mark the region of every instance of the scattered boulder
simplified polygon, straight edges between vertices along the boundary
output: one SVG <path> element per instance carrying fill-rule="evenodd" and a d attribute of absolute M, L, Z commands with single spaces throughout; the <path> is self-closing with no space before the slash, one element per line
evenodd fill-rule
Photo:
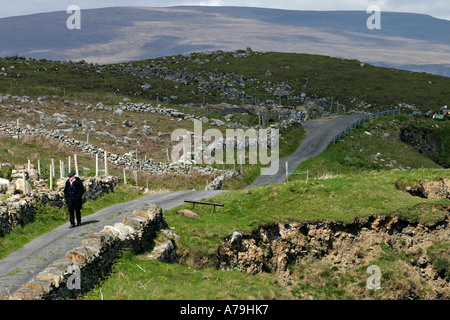
<path fill-rule="evenodd" d="M 184 210 L 179 210 L 178 213 L 179 213 L 186 217 L 199 219 L 200 217 L 196 213 L 191 211 L 187 209 L 182 209 Z"/>
<path fill-rule="evenodd" d="M 132 127 L 132 125 L 130 121 L 128 120 L 124 120 L 126 121 L 123 121 L 122 125 L 125 127 Z"/>

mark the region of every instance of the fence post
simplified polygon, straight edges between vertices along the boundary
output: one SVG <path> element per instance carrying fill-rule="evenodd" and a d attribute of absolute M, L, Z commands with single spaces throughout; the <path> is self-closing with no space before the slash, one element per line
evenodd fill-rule
<path fill-rule="evenodd" d="M 95 158 L 95 165 L 96 167 L 95 172 L 95 176 L 98 177 L 99 166 L 99 162 L 98 153 L 96 153 Z"/>
<path fill-rule="evenodd" d="M 186 167 L 186 147 L 184 143 L 183 146 L 183 161 L 184 159 L 183 164 L 183 169 L 187 168 Z"/>
<path fill-rule="evenodd" d="M 288 181 L 288 162 L 285 162 L 286 172 L 286 180 L 284 181 Z"/>
<path fill-rule="evenodd" d="M 123 167 L 123 171 L 124 185 L 128 184 L 127 183 L 126 174 L 125 167 Z"/>
<path fill-rule="evenodd" d="M 80 177 L 79 176 L 78 163 L 77 158 L 77 154 L 74 154 L 74 161 L 76 176 Z"/>
<path fill-rule="evenodd" d="M 108 176 L 108 170 L 107 157 L 107 153 L 108 152 L 104 151 L 104 160 L 105 172 L 105 176 Z"/>
<path fill-rule="evenodd" d="M 50 173 L 49 184 L 49 188 L 52 192 L 53 188 L 53 169 L 54 169 L 51 163 L 50 165 L 50 171 L 49 169 Z"/>
<path fill-rule="evenodd" d="M 23 194 L 26 195 L 27 195 L 26 180 L 26 178 L 25 171 L 22 172 L 23 178 Z"/>
<path fill-rule="evenodd" d="M 240 170 L 241 168 L 241 173 L 242 177 L 244 174 L 244 170 L 243 166 L 244 166 L 243 156 L 242 154 L 240 158 L 241 162 L 240 160 L 241 164 L 240 162 L 241 167 Z"/>

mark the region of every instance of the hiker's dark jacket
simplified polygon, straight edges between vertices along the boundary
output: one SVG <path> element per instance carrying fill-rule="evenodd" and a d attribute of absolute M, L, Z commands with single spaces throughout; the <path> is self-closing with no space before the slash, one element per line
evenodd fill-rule
<path fill-rule="evenodd" d="M 81 210 L 82 208 L 82 197 L 85 191 L 82 181 L 77 177 L 76 177 L 71 186 L 70 180 L 68 179 L 65 186 L 64 191 L 64 195 L 67 206 L 69 210 Z"/>

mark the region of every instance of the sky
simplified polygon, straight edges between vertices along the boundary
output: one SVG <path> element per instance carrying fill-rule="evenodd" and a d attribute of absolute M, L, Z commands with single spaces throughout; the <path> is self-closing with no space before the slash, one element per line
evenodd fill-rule
<path fill-rule="evenodd" d="M 450 0 L 330 0 L 167 0 L 163 1 L 159 0 L 51 0 L 1 0 L 0 7 L 0 18 L 5 17 L 47 12 L 56 11 L 66 11 L 70 5 L 76 5 L 83 9 L 87 9 L 120 6 L 132 6 L 165 7 L 183 5 L 226 6 L 239 6 L 273 8 L 295 10 L 328 10 L 332 11 L 337 10 L 357 10 L 366 11 L 370 5 L 378 5 L 382 11 L 417 13 L 427 14 L 438 18 L 450 20 Z"/>

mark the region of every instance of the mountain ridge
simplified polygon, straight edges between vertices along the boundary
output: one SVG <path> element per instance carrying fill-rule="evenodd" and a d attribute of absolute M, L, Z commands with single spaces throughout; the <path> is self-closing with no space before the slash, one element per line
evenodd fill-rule
<path fill-rule="evenodd" d="M 82 60 L 103 64 L 140 60 L 185 53 L 217 49 L 229 51 L 250 47 L 255 50 L 315 54 L 359 60 L 366 63 L 441 75 L 450 76 L 450 39 L 445 35 L 450 34 L 450 21 L 419 14 L 383 12 L 381 30 L 369 30 L 365 24 L 370 15 L 363 11 L 308 11 L 239 7 L 178 6 L 163 8 L 137 7 L 115 7 L 81 10 L 81 30 L 67 30 L 66 22 L 70 15 L 63 11 L 4 18 L 0 19 L 0 30 L 4 30 L 0 37 L 0 56 L 16 55 L 55 60 Z"/>

